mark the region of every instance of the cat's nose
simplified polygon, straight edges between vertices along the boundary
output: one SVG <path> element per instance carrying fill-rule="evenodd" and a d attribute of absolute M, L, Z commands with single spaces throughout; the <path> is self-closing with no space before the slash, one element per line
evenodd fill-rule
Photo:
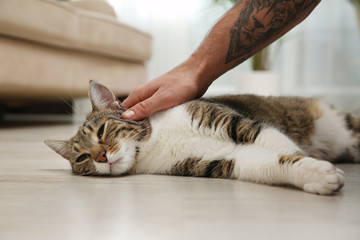
<path fill-rule="evenodd" d="M 95 160 L 96 162 L 101 163 L 106 163 L 108 161 L 106 155 L 106 151 L 102 150 L 102 152 L 101 150 Z"/>

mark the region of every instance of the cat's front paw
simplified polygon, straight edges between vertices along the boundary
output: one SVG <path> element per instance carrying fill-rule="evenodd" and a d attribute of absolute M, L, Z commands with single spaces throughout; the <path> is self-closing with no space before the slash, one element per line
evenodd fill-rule
<path fill-rule="evenodd" d="M 314 193 L 324 195 L 328 195 L 333 194 L 341 189 L 344 185 L 344 172 L 333 165 L 330 162 L 318 160 L 310 158 L 306 158 L 299 162 L 304 170 L 305 170 L 304 174 L 302 178 L 303 182 L 303 190 L 310 193 Z"/>

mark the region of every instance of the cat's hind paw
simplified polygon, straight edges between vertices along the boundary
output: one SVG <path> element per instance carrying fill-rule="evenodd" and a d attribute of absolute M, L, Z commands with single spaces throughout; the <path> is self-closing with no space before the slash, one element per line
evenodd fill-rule
<path fill-rule="evenodd" d="M 329 162 L 312 159 L 303 159 L 305 160 L 302 165 L 306 168 L 306 172 L 304 178 L 303 190 L 307 192 L 312 193 L 324 195 L 329 195 L 333 194 L 341 189 L 344 185 L 344 172 L 340 169 L 337 168 Z"/>

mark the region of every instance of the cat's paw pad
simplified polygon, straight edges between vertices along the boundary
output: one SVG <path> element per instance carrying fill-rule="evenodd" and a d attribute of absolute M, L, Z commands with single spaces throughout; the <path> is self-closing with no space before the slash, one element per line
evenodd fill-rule
<path fill-rule="evenodd" d="M 308 161 L 305 160 L 303 164 L 307 172 L 304 175 L 303 190 L 307 192 L 319 194 L 323 195 L 327 195 L 332 194 L 340 190 L 344 185 L 344 172 L 336 167 L 330 163 L 326 161 L 321 161 L 313 159 L 309 159 Z"/>

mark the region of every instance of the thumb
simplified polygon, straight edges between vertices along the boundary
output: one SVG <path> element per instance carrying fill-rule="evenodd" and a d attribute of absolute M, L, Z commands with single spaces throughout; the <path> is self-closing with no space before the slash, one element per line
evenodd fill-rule
<path fill-rule="evenodd" d="M 156 111 L 156 108 L 154 108 L 150 99 L 143 100 L 145 101 L 140 102 L 123 113 L 121 117 L 124 119 L 132 120 L 137 121 L 137 120 L 141 120 L 147 117 L 151 114 Z"/>

